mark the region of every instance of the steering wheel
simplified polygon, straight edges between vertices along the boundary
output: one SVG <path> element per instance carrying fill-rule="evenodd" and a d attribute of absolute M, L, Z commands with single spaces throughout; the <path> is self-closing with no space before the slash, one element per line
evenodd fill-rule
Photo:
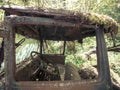
<path fill-rule="evenodd" d="M 35 58 L 33 58 L 37 55 L 40 56 L 40 53 L 36 52 L 37 51 L 32 51 L 30 55 L 33 61 Z M 41 58 L 40 57 L 40 59 L 41 59 Z"/>

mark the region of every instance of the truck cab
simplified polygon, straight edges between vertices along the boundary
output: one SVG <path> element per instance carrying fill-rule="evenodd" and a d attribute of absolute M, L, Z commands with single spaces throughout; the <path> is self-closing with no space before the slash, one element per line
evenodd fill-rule
<path fill-rule="evenodd" d="M 101 16 L 96 14 L 88 13 L 78 13 L 70 11 L 65 10 L 47 9 L 22 8 L 18 7 L 1 7 L 2 11 L 3 9 L 5 13 L 4 22 L 4 26 L 3 30 L 0 31 L 0 35 L 4 38 L 4 48 L 5 78 L 5 82 L 3 88 L 3 90 L 74 90 L 113 90 L 113 87 L 111 81 L 110 73 L 109 64 L 106 45 L 104 37 L 104 34 L 108 33 L 115 34 L 117 31 L 118 26 L 117 26 L 116 22 L 112 19 L 107 17 L 103 20 L 102 21 L 103 16 L 101 14 Z M 17 72 L 16 60 L 15 55 L 16 55 L 15 48 L 16 50 L 15 35 L 19 34 L 39 41 L 40 45 L 40 52 L 34 52 L 34 50 L 31 54 L 33 64 L 37 59 L 34 58 L 34 54 L 36 54 L 40 57 L 37 63 L 44 63 L 43 66 L 46 65 L 44 62 L 52 62 L 48 60 L 52 60 L 55 64 L 60 64 L 64 65 L 65 61 L 64 63 L 65 55 L 64 57 L 65 48 L 64 48 L 67 41 L 77 41 L 82 44 L 84 38 L 89 37 L 95 36 L 96 38 L 96 48 L 97 62 L 98 78 L 95 80 L 84 82 L 86 81 L 74 80 L 66 80 L 64 81 L 57 79 L 53 81 L 48 80 L 46 81 L 39 80 L 35 81 L 37 79 L 33 77 L 31 78 L 34 80 L 30 80 L 26 75 L 30 75 L 27 68 L 27 70 L 23 72 L 25 73 L 19 71 Z M 64 42 L 63 49 L 63 53 L 59 55 L 49 55 L 43 54 L 43 44 L 45 40 L 62 41 Z M 31 71 L 36 71 L 39 66 L 40 65 L 36 66 L 35 70 Z M 90 17 L 94 16 L 95 20 L 90 18 Z M 58 74 L 57 76 L 55 77 L 60 78 Z M 56 72 L 59 73 L 61 72 Z"/>

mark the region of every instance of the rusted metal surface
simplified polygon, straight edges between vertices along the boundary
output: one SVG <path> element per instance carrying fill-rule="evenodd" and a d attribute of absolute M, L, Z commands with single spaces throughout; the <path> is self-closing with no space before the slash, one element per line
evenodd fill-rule
<path fill-rule="evenodd" d="M 100 79 L 106 79 L 107 82 L 111 82 L 110 76 L 109 65 L 107 53 L 107 49 L 105 44 L 104 33 L 102 30 L 99 29 L 104 29 L 100 27 L 97 31 L 96 29 L 97 46 L 97 59 L 98 63 L 97 61 L 99 74 Z"/>
<path fill-rule="evenodd" d="M 2 9 L 6 11 L 7 15 L 13 14 L 11 15 L 25 16 L 30 16 L 39 17 L 43 17 L 56 18 L 57 20 L 57 18 L 69 16 L 68 18 L 71 19 L 75 19 L 74 16 L 77 16 L 76 18 L 77 20 L 79 17 L 77 15 L 77 13 L 72 12 L 68 10 L 58 9 L 54 9 L 46 8 L 46 9 L 44 8 L 40 8 L 40 9 L 29 7 L 28 8 L 22 7 L 24 8 L 17 6 L 19 7 L 10 7 L 2 6 L 4 7 L 0 7 L 0 9 Z M 56 16 L 58 17 L 55 17 Z"/>
<path fill-rule="evenodd" d="M 13 90 L 12 87 L 12 86 L 14 82 L 15 68 L 16 63 L 15 62 L 15 34 L 13 28 L 12 30 L 12 26 L 11 19 L 6 19 L 5 17 L 5 28 L 6 32 L 5 30 L 4 44 L 4 51 L 5 49 L 4 53 L 5 67 L 5 89 L 8 90 Z"/>
<path fill-rule="evenodd" d="M 101 81 L 105 81 L 104 82 L 106 86 L 107 84 L 108 90 L 112 90 L 111 83 L 110 73 L 109 64 L 107 53 L 107 49 L 105 44 L 104 33 L 101 29 L 104 29 L 101 27 L 99 27 L 97 31 L 96 29 L 96 35 L 97 49 L 97 65 L 99 76 L 99 78 L 97 78 Z"/>
<path fill-rule="evenodd" d="M 82 82 L 82 83 L 79 81 L 66 81 L 62 82 L 56 81 L 57 82 L 53 81 L 54 82 L 24 82 L 16 83 L 16 86 L 13 88 L 18 88 L 18 86 L 20 90 L 109 90 L 105 88 L 107 88 L 102 81 L 100 84 L 99 82 L 90 82 L 92 83 Z"/>
<path fill-rule="evenodd" d="M 34 17 L 30 17 L 26 16 L 28 17 L 24 16 L 13 16 L 12 23 L 15 24 L 28 24 L 33 25 L 31 24 L 36 25 L 53 25 L 54 27 L 54 25 L 58 26 L 67 27 L 74 27 L 79 25 L 77 24 L 72 23 L 68 22 L 64 22 L 59 20 L 49 19 L 51 18 L 38 17 L 40 18 Z"/>
<path fill-rule="evenodd" d="M 46 61 L 47 62 L 51 62 L 55 64 L 60 64 L 64 65 L 65 63 L 65 56 L 63 55 L 59 55 L 55 54 L 57 55 L 53 54 L 43 54 L 42 57 L 42 59 Z"/>
<path fill-rule="evenodd" d="M 6 17 L 8 18 L 12 18 L 12 22 L 14 26 L 14 24 L 16 25 L 15 29 L 16 27 L 16 32 L 18 32 L 20 34 L 27 36 L 31 38 L 37 38 L 38 40 L 39 36 L 38 31 L 36 28 L 37 25 L 40 25 L 38 26 L 42 28 L 39 28 L 39 32 L 40 30 L 43 34 L 43 39 L 48 40 L 68 40 L 66 41 L 73 40 L 78 40 L 86 37 L 87 36 L 94 36 L 95 34 L 95 30 L 96 26 L 92 25 L 86 25 L 82 24 L 82 25 L 78 23 L 68 22 L 57 20 L 47 18 L 37 17 L 32 17 L 20 16 L 22 17 L 18 16 L 15 16 L 11 17 Z M 28 27 L 32 26 L 30 25 L 33 25 L 33 29 L 29 28 Z M 25 26 L 26 24 L 27 26 L 27 27 Z M 22 28 L 21 29 L 21 30 L 18 29 Z M 89 31 L 86 30 L 90 29 L 89 30 Z"/>

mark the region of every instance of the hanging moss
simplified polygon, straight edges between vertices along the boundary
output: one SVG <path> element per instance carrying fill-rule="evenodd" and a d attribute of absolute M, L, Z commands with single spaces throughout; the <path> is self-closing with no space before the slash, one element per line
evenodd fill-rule
<path fill-rule="evenodd" d="M 108 30 L 117 32 L 119 24 L 118 26 L 118 24 L 114 19 L 107 15 L 103 15 L 95 13 L 85 12 L 77 12 L 69 10 L 60 9 L 56 9 L 44 8 L 45 9 L 40 9 L 39 12 L 41 12 L 41 11 L 48 14 L 49 16 L 49 14 L 53 14 L 61 16 L 60 20 L 62 18 L 64 20 L 69 20 L 69 21 L 74 19 L 75 21 L 76 19 L 76 22 L 85 24 L 90 25 L 102 26 L 101 25 L 103 26 L 105 30 Z"/>
<path fill-rule="evenodd" d="M 100 26 L 102 26 L 107 33 L 110 32 L 114 32 L 116 34 L 118 31 L 118 23 L 112 18 L 106 15 L 101 15 L 96 13 L 78 12 L 68 10 L 60 9 L 43 8 L 31 7 L 26 7 L 22 8 L 17 6 L 15 7 L 16 6 L 12 7 L 13 6 L 9 7 L 1 7 L 1 9 L 5 10 L 5 12 L 12 14 L 14 13 L 14 15 L 18 15 L 19 17 L 19 12 L 21 17 L 22 15 L 25 16 L 25 15 L 30 16 L 39 17 L 37 16 L 41 17 L 42 16 L 44 18 L 50 18 L 54 20 L 58 20 L 72 23 L 76 25 L 83 25 L 81 24 L 86 25 L 91 26 L 91 25 L 96 28 Z M 83 27 L 84 29 L 82 30 L 86 30 L 88 32 L 89 32 L 88 30 L 92 30 L 88 27 Z"/>

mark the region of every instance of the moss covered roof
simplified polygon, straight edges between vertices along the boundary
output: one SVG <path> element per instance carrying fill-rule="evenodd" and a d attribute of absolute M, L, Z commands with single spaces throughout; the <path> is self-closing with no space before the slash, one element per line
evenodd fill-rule
<path fill-rule="evenodd" d="M 64 25 L 66 23 L 70 23 L 70 25 L 68 25 L 69 28 L 72 23 L 73 25 L 74 24 L 72 29 L 78 29 L 79 26 L 80 28 L 83 32 L 81 33 L 84 33 L 84 37 L 91 36 L 95 35 L 93 31 L 94 30 L 100 27 L 101 25 L 106 33 L 110 32 L 114 32 L 116 34 L 118 30 L 118 23 L 112 18 L 106 15 L 102 15 L 95 13 L 78 12 L 71 11 L 67 10 L 58 9 L 42 8 L 36 8 L 28 7 L 26 8 L 22 7 L 18 7 L 14 6 L 16 7 L 1 7 L 1 9 L 5 10 L 6 14 L 6 15 L 10 15 L 25 16 L 39 17 L 44 18 L 51 19 L 55 21 L 65 22 L 64 24 L 63 22 L 63 26 L 61 24 L 57 27 L 63 27 Z M 55 28 L 49 26 L 48 28 L 48 25 L 43 25 L 45 26 L 44 29 L 46 29 L 50 28 L 55 29 Z M 58 26 L 55 24 L 54 22 L 54 26 Z M 76 26 L 78 27 L 73 27 Z M 50 34 L 49 31 L 48 33 Z"/>

